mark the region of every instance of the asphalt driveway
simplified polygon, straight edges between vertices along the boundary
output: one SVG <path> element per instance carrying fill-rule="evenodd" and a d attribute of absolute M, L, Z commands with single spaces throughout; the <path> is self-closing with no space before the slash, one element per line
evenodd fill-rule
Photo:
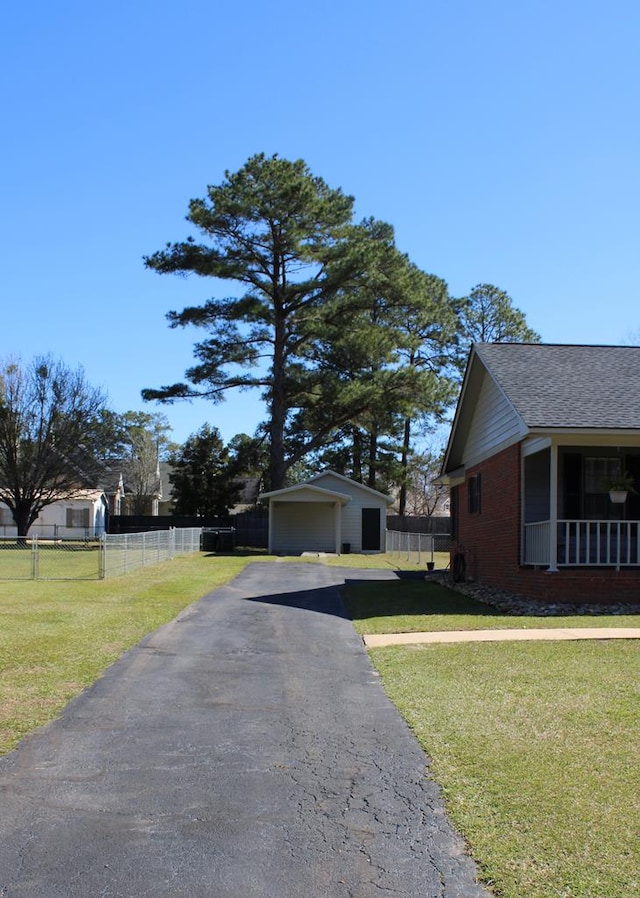
<path fill-rule="evenodd" d="M 110 668 L 104 677 L 67 707 L 61 718 L 30 736 L 0 762 L 0 897 L 5 898 L 187 898 L 381 898 L 479 898 L 487 895 L 475 882 L 476 869 L 445 818 L 438 790 L 429 777 L 427 759 L 383 691 L 360 640 L 341 612 L 339 589 L 344 580 L 394 577 L 391 572 L 346 570 L 315 564 L 254 563 L 230 584 L 211 593 L 170 624 L 152 634 Z"/>

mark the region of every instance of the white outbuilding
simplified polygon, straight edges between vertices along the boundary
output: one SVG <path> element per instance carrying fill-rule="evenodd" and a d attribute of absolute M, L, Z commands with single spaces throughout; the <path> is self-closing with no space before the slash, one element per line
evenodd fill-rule
<path fill-rule="evenodd" d="M 269 502 L 269 552 L 275 554 L 300 554 L 304 552 L 333 553 L 339 554 L 343 552 L 372 553 L 385 551 L 386 512 L 392 501 L 391 497 L 328 469 L 297 485 L 261 494 L 260 499 Z"/>

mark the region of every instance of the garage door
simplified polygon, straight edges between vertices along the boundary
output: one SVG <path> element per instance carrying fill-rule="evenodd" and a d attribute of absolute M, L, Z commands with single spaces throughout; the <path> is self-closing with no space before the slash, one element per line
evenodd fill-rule
<path fill-rule="evenodd" d="M 328 503 L 292 503 L 280 504 L 274 509 L 273 520 L 272 551 L 296 554 L 306 551 L 317 552 L 335 552 L 334 517 L 334 506 Z"/>

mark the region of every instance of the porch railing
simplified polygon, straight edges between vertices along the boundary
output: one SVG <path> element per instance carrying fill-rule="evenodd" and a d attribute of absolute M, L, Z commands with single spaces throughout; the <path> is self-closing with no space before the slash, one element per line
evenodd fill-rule
<path fill-rule="evenodd" d="M 640 566 L 640 521 L 608 521 L 558 520 L 557 525 L 557 565 L 565 567 L 593 566 L 610 567 Z M 550 547 L 551 522 L 547 521 L 525 524 L 524 532 L 525 540 L 524 563 L 534 565 L 549 565 L 551 556 Z"/>

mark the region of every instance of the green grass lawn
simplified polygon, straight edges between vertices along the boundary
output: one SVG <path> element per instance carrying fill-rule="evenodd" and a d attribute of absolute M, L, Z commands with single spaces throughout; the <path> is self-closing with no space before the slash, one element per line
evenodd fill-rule
<path fill-rule="evenodd" d="M 148 633 L 174 618 L 183 608 L 239 573 L 253 557 L 239 555 L 212 558 L 199 554 L 181 557 L 120 577 L 99 581 L 0 581 L 0 754 L 10 750 L 26 733 L 57 715 L 68 700 L 94 681 L 106 667 Z"/>
<path fill-rule="evenodd" d="M 406 579 L 399 579 L 391 581 L 348 583 L 343 592 L 343 600 L 359 634 L 373 634 L 431 631 L 508 628 L 569 627 L 640 627 L 640 615 L 516 616 L 498 612 L 486 605 L 431 581 Z"/>
<path fill-rule="evenodd" d="M 391 697 L 432 759 L 432 772 L 443 788 L 451 818 L 469 842 L 487 882 L 501 898 L 629 898 L 640 894 L 640 642 L 560 642 L 406 646 L 371 650 L 371 656 Z M 488 606 L 427 580 L 402 579 L 369 583 L 346 583 L 342 598 L 360 634 L 523 627 L 638 627 L 638 615 L 518 616 L 497 613 Z"/>
<path fill-rule="evenodd" d="M 37 544 L 37 552 L 33 552 L 34 545 L 30 540 L 21 545 L 17 545 L 15 540 L 0 540 L 0 578 L 18 580 L 32 579 L 35 571 L 35 579 L 67 580 L 90 579 L 96 580 L 100 578 L 101 551 L 98 540 L 77 540 L 51 541 L 39 540 Z"/>
<path fill-rule="evenodd" d="M 409 557 L 395 553 L 359 554 L 349 554 L 336 555 L 328 554 L 319 555 L 315 554 L 279 557 L 279 561 L 319 563 L 337 567 L 413 571 L 417 573 L 426 573 L 426 555 L 418 563 L 415 557 Z M 449 562 L 449 553 L 435 553 L 434 558 L 436 569 L 446 569 Z"/>
<path fill-rule="evenodd" d="M 38 555 L 38 579 L 99 579 L 99 551 L 97 543 L 69 542 L 48 546 L 45 541 L 40 541 Z M 380 553 L 382 554 L 302 555 L 281 557 L 277 560 L 291 562 L 318 563 L 342 567 L 399 570 L 426 572 L 426 556 L 419 561 L 414 557 Z M 20 548 L 13 541 L 0 541 L 0 579 L 24 580 L 32 578 L 32 549 L 30 541 Z M 268 556 L 266 551 L 249 549 L 243 551 L 251 557 L 260 556 L 264 560 L 274 560 L 276 556 Z M 448 563 L 448 553 L 435 553 L 436 567 L 444 569 Z M 237 557 L 243 553 L 241 548 L 228 555 L 216 552 L 216 557 Z M 138 560 L 135 550 L 130 548 L 131 566 L 133 571 Z M 117 566 L 111 549 L 109 570 Z"/>
<path fill-rule="evenodd" d="M 432 760 L 432 773 L 442 786 L 450 816 L 469 842 L 485 879 L 501 898 L 629 898 L 640 895 L 640 646 L 634 641 L 595 641 L 412 646 L 375 649 L 370 654 L 388 692 Z"/>
<path fill-rule="evenodd" d="M 487 880 L 501 898 L 631 898 L 640 894 L 639 871 L 640 642 L 512 643 L 394 647 L 370 652 L 387 690 L 433 760 L 433 772 L 442 785 L 452 817 L 469 842 Z M 11 749 L 23 735 L 57 715 L 68 700 L 90 684 L 124 651 L 193 602 L 240 572 L 252 560 L 284 561 L 262 553 L 236 553 L 230 556 L 198 554 L 179 558 L 117 578 L 100 581 L 0 581 L 0 754 Z M 485 627 L 594 625 L 601 626 L 638 625 L 637 617 L 510 617 L 428 581 L 400 577 L 391 581 L 346 584 L 345 599 L 359 633 Z M 416 571 L 416 564 L 390 556 L 344 556 L 316 559 L 323 564 Z"/>

